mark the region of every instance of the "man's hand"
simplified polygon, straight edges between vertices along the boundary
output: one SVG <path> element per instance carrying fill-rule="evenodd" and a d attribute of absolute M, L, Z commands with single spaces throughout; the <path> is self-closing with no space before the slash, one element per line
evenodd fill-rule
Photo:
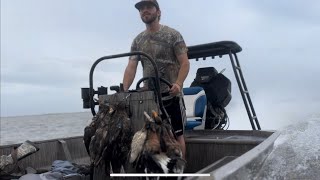
<path fill-rule="evenodd" d="M 181 88 L 182 88 L 179 84 L 175 83 L 173 83 L 171 88 L 169 92 L 170 92 L 170 95 L 175 96 L 180 92 L 181 92 Z"/>

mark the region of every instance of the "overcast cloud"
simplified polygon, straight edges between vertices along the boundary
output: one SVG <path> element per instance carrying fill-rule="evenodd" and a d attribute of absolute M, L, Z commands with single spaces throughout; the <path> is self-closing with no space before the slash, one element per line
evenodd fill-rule
<path fill-rule="evenodd" d="M 82 109 L 82 102 L 80 92 L 80 87 L 88 87 L 88 81 L 89 71 L 94 61 L 102 56 L 128 52 L 133 38 L 145 28 L 134 5 L 138 1 L 98 0 L 93 1 L 73 0 L 1 0 L 1 117 L 34 114 L 88 111 Z M 302 120 L 314 114 L 319 114 L 320 106 L 320 80 L 318 51 L 320 39 L 320 2 L 316 0 L 303 1 L 297 0 L 292 1 L 286 0 L 281 1 L 269 0 L 232 0 L 228 1 L 206 0 L 196 1 L 176 0 L 172 1 L 158 0 L 162 11 L 161 23 L 172 27 L 180 31 L 188 45 L 193 45 L 224 40 L 233 40 L 242 46 L 243 51 L 238 55 L 253 103 L 263 129 L 273 129 L 281 127 L 293 121 Z M 229 77 L 233 82 L 232 92 L 233 98 L 227 109 L 231 122 L 231 128 L 251 128 L 235 80 L 230 63 L 227 58 L 217 59 L 198 63 L 192 61 L 191 71 L 185 84 L 190 85 L 197 69 L 202 66 L 215 66 L 219 71 L 226 68 L 225 75 Z M 94 75 L 95 79 L 95 87 L 115 85 L 121 82 L 124 69 L 127 62 L 125 58 L 100 63 Z M 142 77 L 140 72 L 136 78 Z"/>

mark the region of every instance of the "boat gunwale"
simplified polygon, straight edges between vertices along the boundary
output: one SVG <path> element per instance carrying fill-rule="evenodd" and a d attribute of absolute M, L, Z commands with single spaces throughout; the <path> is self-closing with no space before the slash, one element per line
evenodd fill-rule
<path fill-rule="evenodd" d="M 240 177 L 242 175 L 246 175 L 248 179 L 254 179 L 255 175 L 260 169 L 255 170 L 253 167 L 261 167 L 262 164 L 271 152 L 274 146 L 274 144 L 276 140 L 280 135 L 280 131 L 275 131 L 273 134 L 261 143 L 255 147 L 232 161 L 231 161 L 225 165 L 217 169 L 212 172 L 210 172 L 211 177 L 215 179 L 236 179 Z"/>

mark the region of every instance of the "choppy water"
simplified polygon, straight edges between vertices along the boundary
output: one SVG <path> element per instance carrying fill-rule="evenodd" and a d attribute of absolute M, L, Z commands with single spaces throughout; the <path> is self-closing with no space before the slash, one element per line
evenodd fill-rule
<path fill-rule="evenodd" d="M 296 179 L 303 180 L 307 179 L 318 180 L 320 179 L 320 116 L 318 115 L 313 117 L 307 121 L 303 121 L 289 126 L 282 130 L 281 134 L 275 142 L 275 145 L 273 150 L 266 160 L 256 179 L 270 180 L 277 179 L 285 179 L 289 180 Z"/>
<path fill-rule="evenodd" d="M 71 113 L 55 114 L 37 115 L 29 116 L 7 117 L 1 117 L 0 126 L 0 145 L 3 145 L 17 143 L 21 143 L 27 140 L 35 141 L 42 140 L 60 138 L 83 135 L 84 129 L 88 122 L 92 118 L 92 114 L 88 112 L 84 112 L 80 113 Z"/>
<path fill-rule="evenodd" d="M 283 129 L 278 139 L 276 140 L 274 149 L 265 161 L 263 166 L 256 178 L 257 179 L 271 180 L 276 179 L 313 179 L 315 180 L 320 179 L 320 114 L 309 119 L 291 125 Z M 27 140 L 35 141 L 42 140 L 60 138 L 83 135 L 83 130 L 92 116 L 90 112 L 84 112 L 82 113 L 74 113 L 54 114 L 16 117 L 1 117 L 0 126 L 0 145 L 16 143 L 21 143 Z"/>

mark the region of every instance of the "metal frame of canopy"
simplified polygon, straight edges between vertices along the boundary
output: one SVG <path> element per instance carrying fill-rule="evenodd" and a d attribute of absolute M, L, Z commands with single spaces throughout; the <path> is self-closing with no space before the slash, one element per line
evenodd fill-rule
<path fill-rule="evenodd" d="M 259 123 L 258 118 L 254 109 L 252 101 L 246 84 L 244 78 L 239 61 L 237 54 L 238 53 L 242 51 L 242 49 L 236 42 L 230 41 L 219 41 L 221 42 L 216 42 L 212 43 L 204 44 L 193 46 L 188 47 L 188 55 L 189 59 L 194 59 L 199 60 L 199 58 L 203 58 L 204 60 L 208 57 L 212 57 L 213 58 L 216 56 L 222 57 L 224 55 L 229 55 L 232 66 L 242 98 L 251 124 L 253 130 L 261 130 L 260 124 Z"/>

